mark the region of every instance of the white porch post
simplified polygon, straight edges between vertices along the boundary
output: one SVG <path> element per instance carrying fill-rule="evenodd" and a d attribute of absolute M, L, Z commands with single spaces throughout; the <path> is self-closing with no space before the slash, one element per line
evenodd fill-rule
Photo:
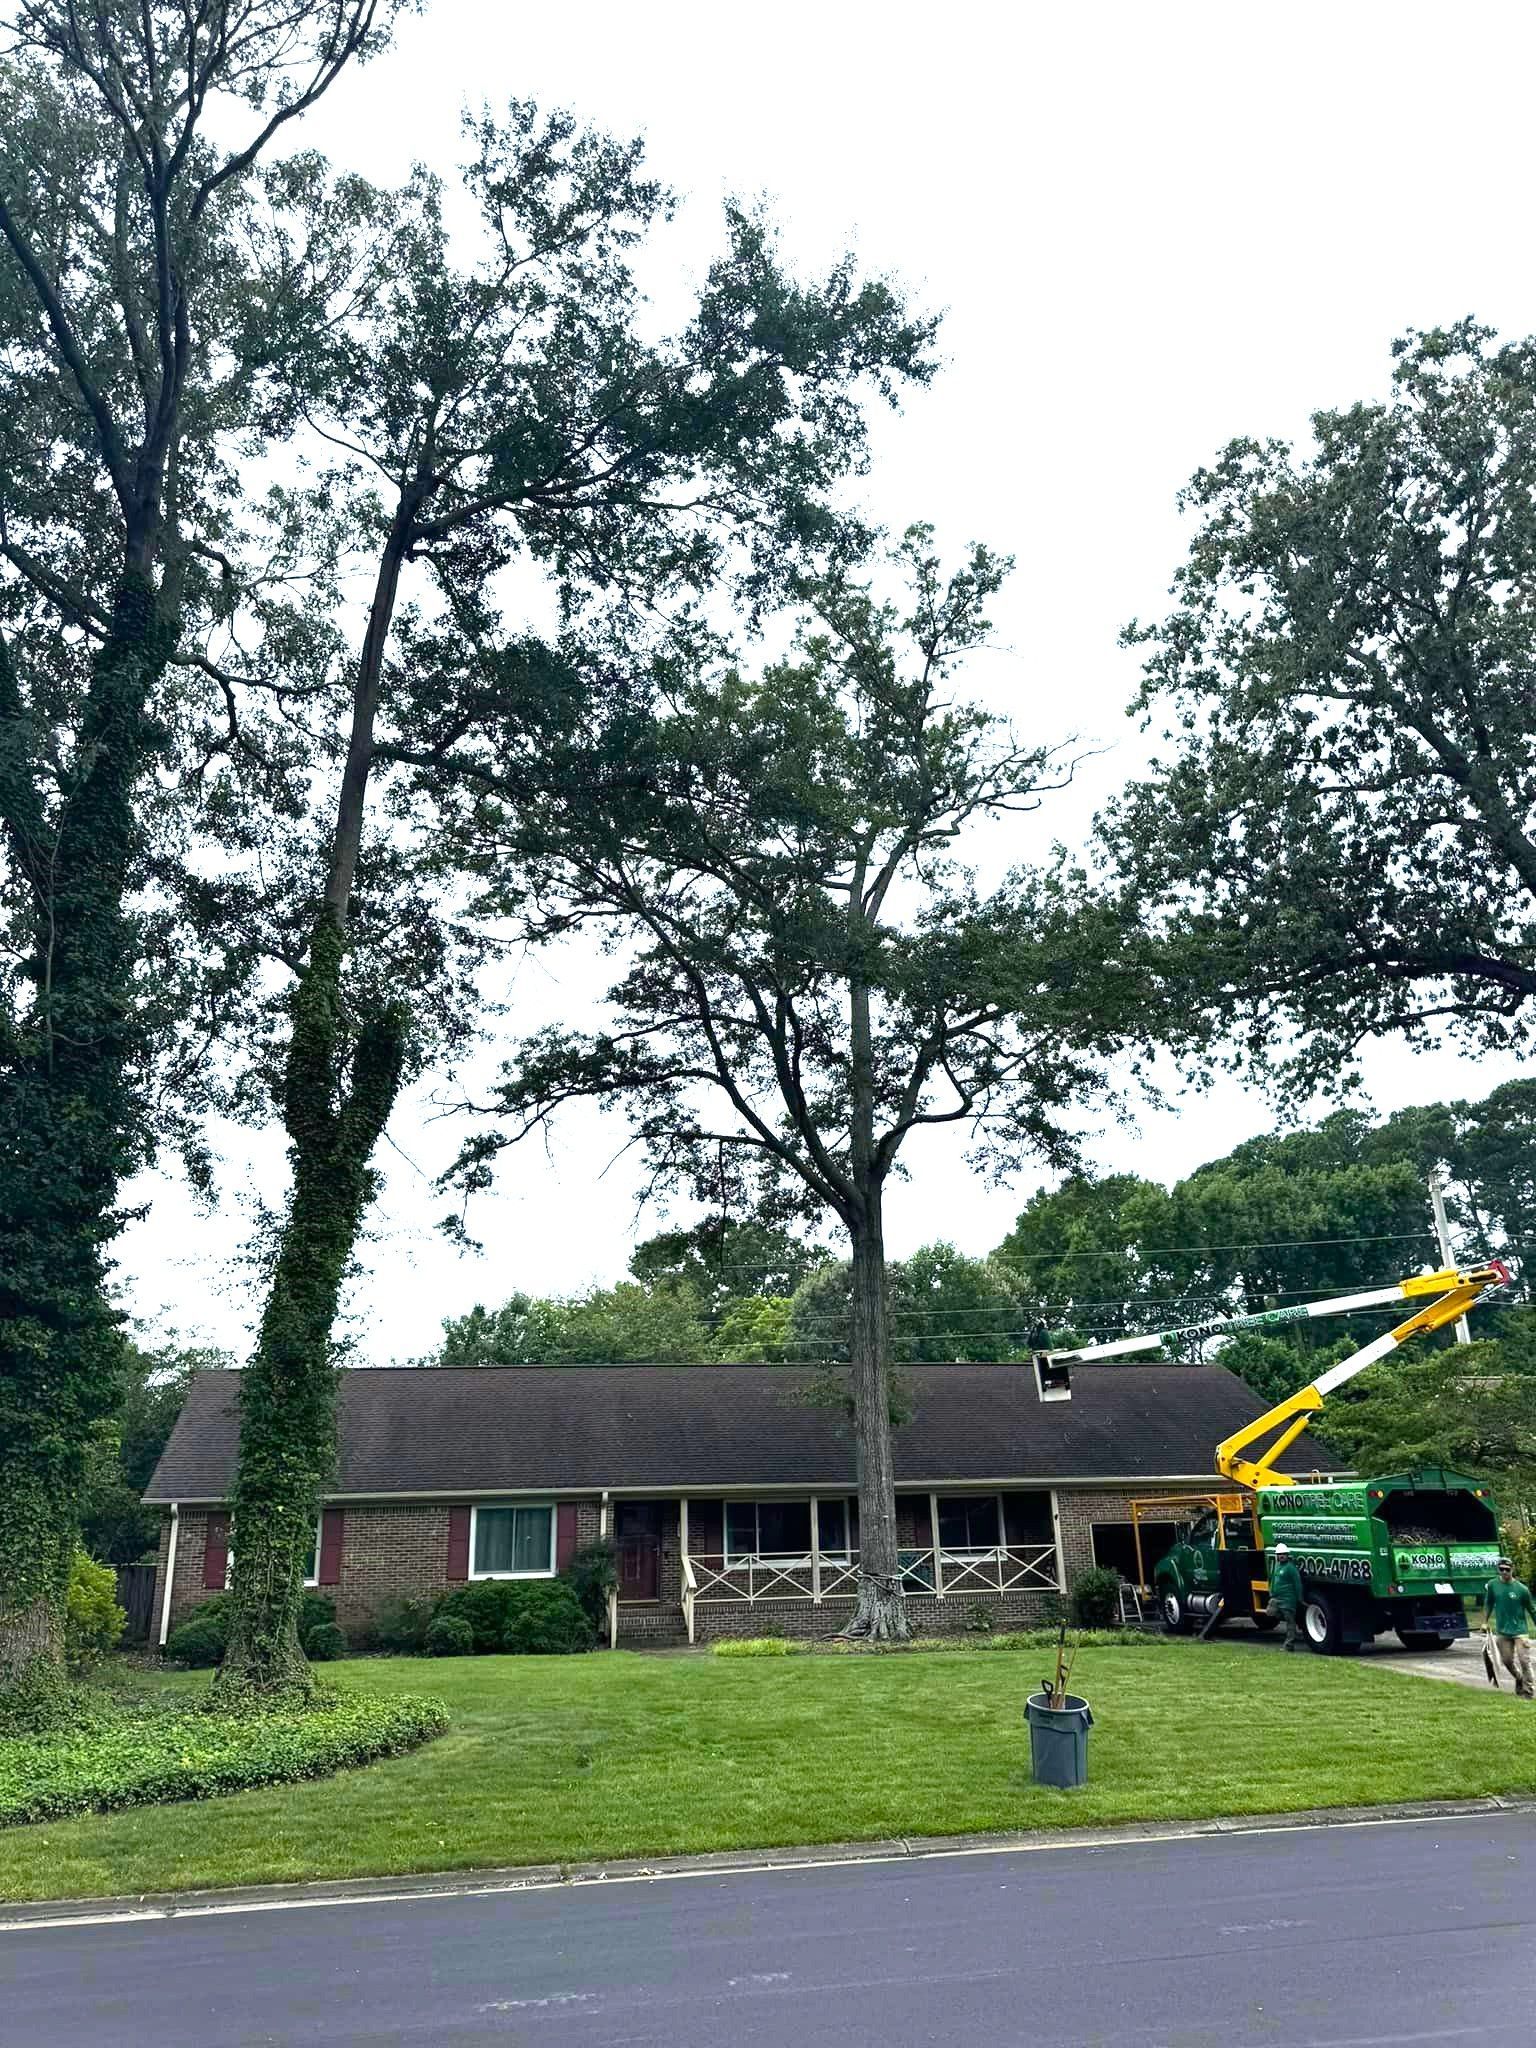
<path fill-rule="evenodd" d="M 1066 1592 L 1065 1563 L 1058 1492 L 1053 1488 L 1050 1493 L 1054 1543 L 1056 1560 L 1056 1583 L 1058 1592 L 1064 1596 Z"/>
<path fill-rule="evenodd" d="M 812 1590 L 813 1604 L 821 1604 L 821 1565 L 819 1531 L 819 1499 L 814 1495 L 810 1499 L 810 1527 Z"/>
<path fill-rule="evenodd" d="M 690 1556 L 689 1502 L 687 1496 L 680 1496 L 679 1501 L 680 1562 L 682 1582 L 682 1595 L 688 1643 L 692 1646 L 695 1639 L 694 1601 L 690 1586 L 692 1570 Z"/>
<path fill-rule="evenodd" d="M 945 1599 L 945 1592 L 939 1532 L 939 1519 L 936 1493 L 929 1493 L 930 1527 L 934 1568 L 934 1588 L 937 1599 Z"/>

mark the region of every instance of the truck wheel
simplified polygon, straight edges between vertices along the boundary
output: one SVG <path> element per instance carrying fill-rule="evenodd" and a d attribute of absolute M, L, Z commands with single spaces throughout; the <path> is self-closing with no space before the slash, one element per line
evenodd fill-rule
<path fill-rule="evenodd" d="M 1433 1631 L 1420 1631 L 1397 1629 L 1397 1634 L 1404 1649 L 1416 1652 L 1436 1652 L 1450 1649 L 1455 1639 Z"/>
<path fill-rule="evenodd" d="M 1302 1614 L 1302 1631 L 1311 1649 L 1322 1655 L 1350 1654 L 1359 1647 L 1344 1640 L 1341 1607 L 1336 1597 L 1318 1590 L 1307 1597 Z"/>
<path fill-rule="evenodd" d="M 1175 1590 L 1165 1587 L 1161 1597 L 1161 1614 L 1164 1631 L 1169 1634 L 1187 1634 L 1191 1626 L 1191 1620 L 1180 1594 Z"/>

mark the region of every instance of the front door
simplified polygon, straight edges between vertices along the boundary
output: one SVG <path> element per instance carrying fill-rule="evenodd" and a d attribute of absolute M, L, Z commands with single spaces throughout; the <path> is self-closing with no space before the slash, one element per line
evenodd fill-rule
<path fill-rule="evenodd" d="M 622 1601 L 656 1601 L 659 1595 L 661 1529 L 663 1508 L 660 1502 L 619 1502 L 616 1508 L 616 1539 L 619 1569 L 618 1597 Z"/>

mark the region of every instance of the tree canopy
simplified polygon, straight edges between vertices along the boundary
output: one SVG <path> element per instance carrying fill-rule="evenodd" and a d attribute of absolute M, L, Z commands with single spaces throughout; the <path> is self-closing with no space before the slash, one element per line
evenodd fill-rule
<path fill-rule="evenodd" d="M 1391 399 L 1315 415 L 1311 450 L 1238 439 L 1192 481 L 1182 500 L 1199 522 L 1165 619 L 1126 632 L 1147 654 L 1137 711 L 1164 723 L 1159 761 L 1106 810 L 1102 837 L 1139 910 L 1159 920 L 1192 996 L 1249 1053 L 1268 1053 L 1300 1091 L 1350 1075 L 1361 1041 L 1389 1031 L 1429 1045 L 1440 1032 L 1478 1049 L 1527 1050 L 1536 1029 L 1536 421 L 1536 342 L 1498 343 L 1490 331 L 1468 321 L 1398 342 Z"/>

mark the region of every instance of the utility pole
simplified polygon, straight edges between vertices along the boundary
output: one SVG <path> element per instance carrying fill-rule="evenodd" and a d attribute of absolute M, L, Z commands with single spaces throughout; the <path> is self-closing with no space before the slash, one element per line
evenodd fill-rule
<path fill-rule="evenodd" d="M 1444 1203 L 1443 1190 L 1438 1172 L 1431 1172 L 1429 1184 L 1435 1229 L 1439 1245 L 1442 1265 L 1447 1268 L 1453 1267 L 1455 1262 L 1451 1246 Z M 1467 1344 L 1472 1341 L 1466 1317 L 1462 1316 L 1454 1325 L 1457 1344 Z"/>

